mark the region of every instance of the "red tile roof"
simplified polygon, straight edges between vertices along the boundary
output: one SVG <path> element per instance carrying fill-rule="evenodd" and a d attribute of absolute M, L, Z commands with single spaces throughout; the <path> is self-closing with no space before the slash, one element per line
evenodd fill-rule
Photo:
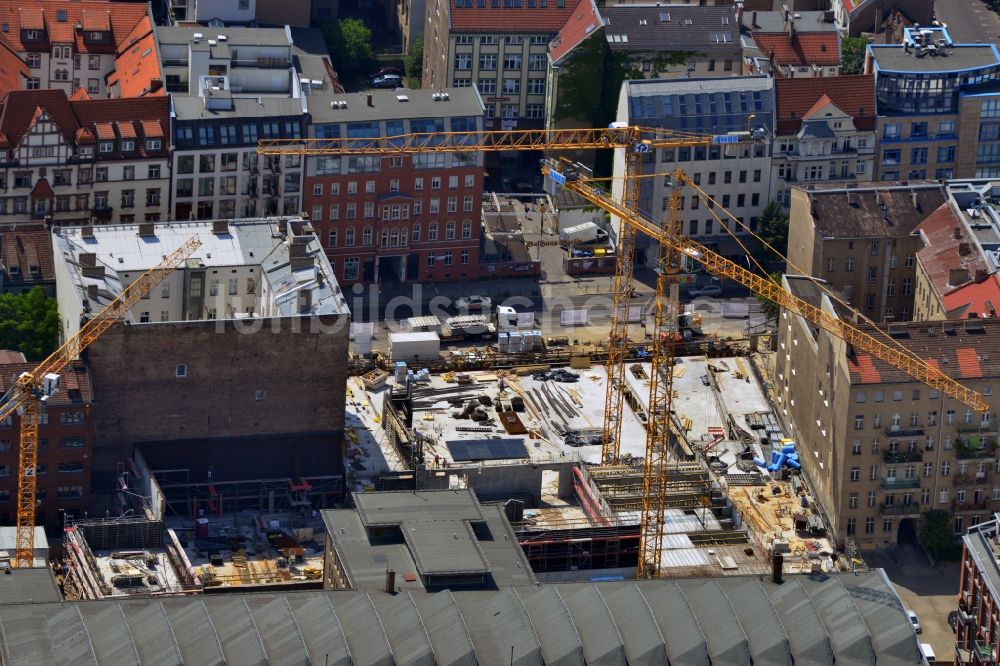
<path fill-rule="evenodd" d="M 832 103 L 832 101 L 828 95 L 824 93 L 808 111 L 803 115 L 803 119 L 810 119 L 824 108 Z"/>
<path fill-rule="evenodd" d="M 916 253 L 916 258 L 930 285 L 950 318 L 988 316 L 987 300 L 1000 307 L 1000 292 L 994 276 L 988 276 L 990 266 L 968 229 L 948 204 L 944 203 L 916 227 L 926 245 Z"/>
<path fill-rule="evenodd" d="M 92 402 L 93 394 L 90 378 L 85 364 L 81 361 L 77 361 L 61 372 L 59 389 L 47 400 L 47 405 L 61 405 L 84 404 Z M 5 392 L 13 386 L 16 379 L 21 373 L 33 371 L 37 365 L 32 363 L 0 364 L 0 390 Z"/>
<path fill-rule="evenodd" d="M 566 0 L 564 7 L 559 7 L 556 0 L 548 0 L 546 6 L 527 7 L 525 1 L 520 8 L 490 7 L 456 7 L 456 0 L 449 0 L 451 16 L 451 32 L 520 33 L 556 33 L 564 26 L 575 10 L 581 0 Z"/>
<path fill-rule="evenodd" d="M 55 281 L 53 258 L 53 250 L 50 232 L 41 223 L 30 223 L 0 228 L 0 269 L 3 273 L 5 284 L 10 282 Z M 17 266 L 16 279 L 11 274 L 11 270 Z"/>
<path fill-rule="evenodd" d="M 81 86 L 69 97 L 70 101 L 82 101 L 91 99 L 90 95 L 85 88 Z"/>
<path fill-rule="evenodd" d="M 144 135 L 149 138 L 163 138 L 163 131 L 159 121 L 153 120 L 146 120 L 141 122 Z"/>
<path fill-rule="evenodd" d="M 800 66 L 816 65 L 826 67 L 840 65 L 839 36 L 837 32 L 817 32 L 815 33 L 796 33 L 791 36 L 786 33 L 754 33 L 754 40 L 763 54 L 774 59 L 776 66 Z"/>
<path fill-rule="evenodd" d="M 144 17 L 133 29 L 123 42 L 116 56 L 115 63 L 115 71 L 108 76 L 108 86 L 117 87 L 115 97 L 140 97 L 148 94 L 165 95 L 166 91 L 162 83 L 162 78 L 157 50 L 157 44 L 150 17 Z"/>
<path fill-rule="evenodd" d="M 848 365 L 852 376 L 857 376 L 857 383 L 881 383 L 882 379 L 878 370 L 875 366 L 871 355 L 864 353 L 859 353 L 853 358 L 848 358 Z"/>
<path fill-rule="evenodd" d="M 13 49 L 20 53 L 31 51 L 47 51 L 55 43 L 74 43 L 76 52 L 83 53 L 114 53 L 118 47 L 147 13 L 148 5 L 144 3 L 124 2 L 110 2 L 103 0 L 0 0 L 0 19 L 7 27 L 3 36 L 8 39 Z M 94 30 L 110 31 L 112 38 L 109 42 L 97 44 L 85 40 L 85 31 L 77 31 L 73 29 L 77 23 L 94 26 L 105 26 Z M 21 42 L 21 29 L 45 30 L 43 39 L 26 46 Z M 59 11 L 66 11 L 66 21 L 59 21 Z"/>
<path fill-rule="evenodd" d="M 141 98 L 117 99 L 92 99 L 69 102 L 64 90 L 21 90 L 8 92 L 0 101 L 0 135 L 12 146 L 19 144 L 40 110 L 46 112 L 53 120 L 68 143 L 91 143 L 94 136 L 99 134 L 102 139 L 115 140 L 114 122 L 133 123 L 132 128 L 150 127 L 158 131 L 150 137 L 166 139 L 161 128 L 169 124 L 168 98 L 164 96 L 149 96 Z M 145 157 L 145 141 L 137 141 L 135 157 Z M 168 141 L 163 141 L 162 150 L 169 149 Z M 108 158 L 115 158 L 118 153 L 114 153 Z"/>
<path fill-rule="evenodd" d="M 856 127 L 861 130 L 874 130 L 876 123 L 874 81 L 872 75 L 851 75 L 849 76 L 794 78 L 776 78 L 775 85 L 777 120 L 777 131 L 778 135 L 795 133 L 800 129 L 802 120 L 814 107 L 819 99 L 826 95 L 843 112 L 853 117 Z"/>
<path fill-rule="evenodd" d="M 22 88 L 22 79 L 30 76 L 30 70 L 27 65 L 11 47 L 5 39 L 0 38 L 0 96 L 11 90 L 17 90 Z"/>
<path fill-rule="evenodd" d="M 557 63 L 587 38 L 604 25 L 604 21 L 601 16 L 594 0 L 581 0 L 571 17 L 562 27 L 551 43 L 549 57 L 551 62 Z"/>
<path fill-rule="evenodd" d="M 120 138 L 126 138 L 131 139 L 136 138 L 137 134 L 134 126 L 131 121 L 118 121 L 116 125 L 118 132 Z"/>
<path fill-rule="evenodd" d="M 962 378 L 981 378 L 983 374 L 976 349 L 969 347 L 955 349 L 955 352 Z"/>
<path fill-rule="evenodd" d="M 48 182 L 46 178 L 42 177 L 37 181 L 29 196 L 33 199 L 39 199 L 48 200 L 54 198 L 54 192 L 51 186 Z"/>

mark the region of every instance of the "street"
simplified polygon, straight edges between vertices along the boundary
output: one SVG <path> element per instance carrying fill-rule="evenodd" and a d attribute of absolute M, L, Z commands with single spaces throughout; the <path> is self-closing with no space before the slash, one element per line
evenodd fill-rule
<path fill-rule="evenodd" d="M 937 20 L 942 23 L 946 24 L 950 35 L 956 43 L 1000 43 L 1000 16 L 980 0 L 936 0 L 934 8 Z"/>

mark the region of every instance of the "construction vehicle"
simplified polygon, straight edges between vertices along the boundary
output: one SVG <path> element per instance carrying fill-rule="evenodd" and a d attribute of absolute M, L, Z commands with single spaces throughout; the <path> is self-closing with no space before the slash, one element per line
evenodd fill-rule
<path fill-rule="evenodd" d="M 638 214 L 638 190 L 635 180 L 640 174 L 640 160 L 654 149 L 711 145 L 728 145 L 764 139 L 756 130 L 716 136 L 693 135 L 616 123 L 605 129 L 529 130 L 427 133 L 365 139 L 268 140 L 258 144 L 259 155 L 376 155 L 386 157 L 416 153 L 526 150 L 559 151 L 608 148 L 623 149 L 625 167 L 624 196 L 621 202 L 613 200 L 574 164 L 566 160 L 545 159 L 542 169 L 550 181 L 582 196 L 620 221 L 613 295 L 615 301 L 609 337 L 607 368 L 608 379 L 602 452 L 604 463 L 618 463 L 622 415 L 629 388 L 625 380 L 629 304 L 632 296 L 633 258 L 637 233 L 644 233 L 659 243 L 658 274 L 654 313 L 652 366 L 643 479 L 643 497 L 640 552 L 637 573 L 639 578 L 659 577 L 665 532 L 664 517 L 670 471 L 669 453 L 673 423 L 670 417 L 675 346 L 678 342 L 679 287 L 687 264 L 692 261 L 702 264 L 710 274 L 731 279 L 841 339 L 980 412 L 988 408 L 981 395 L 951 379 L 891 338 L 881 340 L 795 296 L 767 277 L 761 277 L 683 235 L 679 215 L 682 203 L 681 186 L 693 184 L 680 169 L 670 174 L 675 185 L 668 202 L 669 215 L 660 225 Z"/>
<path fill-rule="evenodd" d="M 18 494 L 15 556 L 12 564 L 14 568 L 31 568 L 33 559 L 37 490 L 36 478 L 39 424 L 44 404 L 59 388 L 60 373 L 134 305 L 142 299 L 190 256 L 203 242 L 195 235 L 166 257 L 156 266 L 137 278 L 115 298 L 80 327 L 78 331 L 32 371 L 23 373 L 12 388 L 0 399 L 0 420 L 12 417 L 16 411 L 20 421 L 20 437 L 18 469 Z"/>

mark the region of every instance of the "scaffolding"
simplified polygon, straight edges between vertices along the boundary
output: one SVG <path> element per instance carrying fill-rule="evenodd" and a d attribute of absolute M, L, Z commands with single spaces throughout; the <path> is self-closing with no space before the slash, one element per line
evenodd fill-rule
<path fill-rule="evenodd" d="M 167 513 L 177 517 L 219 516 L 249 511 L 256 511 L 269 514 L 289 511 L 314 510 L 329 508 L 340 502 L 344 492 L 344 481 L 341 475 L 306 477 L 295 480 L 288 478 L 260 479 L 237 481 L 192 482 L 189 469 L 173 469 L 169 470 L 156 470 L 152 472 L 158 483 L 165 499 Z"/>

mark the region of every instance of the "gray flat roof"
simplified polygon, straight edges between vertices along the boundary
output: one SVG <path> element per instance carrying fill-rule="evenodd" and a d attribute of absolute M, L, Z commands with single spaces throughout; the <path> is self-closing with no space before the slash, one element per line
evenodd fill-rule
<path fill-rule="evenodd" d="M 197 96 L 172 95 L 172 103 L 177 119 L 183 121 L 206 119 L 229 118 L 243 119 L 277 117 L 301 116 L 304 112 L 302 99 L 285 96 L 269 96 L 265 95 L 244 97 L 232 95 L 233 109 L 206 109 L 204 99 Z M 293 70 L 273 70 L 287 77 Z"/>
<path fill-rule="evenodd" d="M 626 84 L 629 96 L 672 95 L 744 91 L 761 91 L 773 89 L 773 78 L 766 76 L 738 76 L 740 77 L 685 79 L 676 79 L 626 80 Z"/>
<path fill-rule="evenodd" d="M 202 37 L 199 41 L 198 46 L 207 49 L 209 40 L 218 41 L 218 35 L 225 35 L 227 43 L 233 46 L 247 45 L 252 46 L 290 46 L 292 42 L 290 35 L 284 27 L 269 28 L 229 27 L 216 28 L 201 26 L 163 26 L 157 25 L 155 29 L 157 41 L 162 44 L 180 44 L 193 42 L 194 33 L 201 33 Z"/>
<path fill-rule="evenodd" d="M 287 240 L 289 220 L 285 218 L 255 218 L 229 221 L 227 233 L 214 233 L 212 220 L 160 223 L 154 225 L 154 236 L 139 236 L 135 224 L 97 225 L 92 228 L 92 237 L 84 238 L 82 227 L 61 227 L 53 237 L 55 261 L 65 262 L 77 288 L 78 302 L 82 303 L 90 284 L 98 287 L 97 305 L 103 307 L 119 294 L 123 287 L 120 273 L 133 274 L 149 270 L 195 235 L 203 242 L 190 258 L 207 267 L 260 266 L 263 277 L 268 282 L 276 310 L 282 316 L 305 314 L 349 314 L 349 309 L 318 239 L 310 232 L 306 233 L 306 255 L 313 260 L 306 265 L 292 267 Z M 96 254 L 97 265 L 105 268 L 103 277 L 84 276 L 80 267 L 80 254 Z M 298 292 L 312 290 L 310 313 L 297 312 Z"/>
<path fill-rule="evenodd" d="M 602 7 L 600 11 L 605 21 L 604 36 L 609 48 L 622 51 L 639 52 L 658 51 L 669 43 L 671 49 L 703 51 L 724 50 L 729 51 L 740 50 L 739 26 L 735 8 L 730 5 L 700 6 L 673 5 L 664 6 L 612 5 Z"/>
<path fill-rule="evenodd" d="M 925 74 L 935 72 L 955 72 L 972 69 L 977 69 L 1000 64 L 996 48 L 992 45 L 973 45 L 965 44 L 947 48 L 939 55 L 918 57 L 912 48 L 908 53 L 902 45 L 873 45 L 869 47 L 871 50 L 879 70 L 887 72 L 912 72 Z"/>
<path fill-rule="evenodd" d="M 9 602 L 31 603 L 60 602 L 62 598 L 51 570 L 47 565 L 35 568 L 12 569 L 10 574 L 0 573 L 0 599 Z"/>
<path fill-rule="evenodd" d="M 500 508 L 496 506 L 481 506 L 471 489 L 456 491 L 354 493 L 355 509 L 323 511 L 324 522 L 352 587 L 361 590 L 383 588 L 386 568 L 397 571 L 397 585 L 405 589 L 423 589 L 423 580 L 405 581 L 405 574 L 436 575 L 490 575 L 496 585 L 531 584 L 534 577 Z M 399 526 L 404 543 L 372 543 L 369 539 L 368 527 Z"/>
<path fill-rule="evenodd" d="M 378 591 L 304 592 L 204 595 L 200 597 L 52 603 L 24 603 L 21 597 L 0 596 L 0 660 L 12 666 L 48 666 L 55 663 L 133 664 L 158 654 L 163 663 L 245 663 L 416 664 L 492 664 L 591 663 L 659 666 L 668 662 L 688 665 L 770 663 L 918 664 L 921 659 L 917 640 L 899 598 L 880 570 L 866 573 L 787 577 L 781 586 L 764 577 L 707 578 L 509 587 L 499 590 L 428 593 L 414 589 L 393 595 Z M 832 636 L 848 626 L 855 645 Z"/>
<path fill-rule="evenodd" d="M 308 95 L 307 100 L 313 124 L 343 122 L 389 120 L 408 118 L 465 116 L 475 116 L 483 114 L 483 103 L 475 87 L 462 88 L 447 88 L 441 89 L 449 95 L 447 101 L 435 101 L 432 96 L 438 90 L 424 89 L 371 90 L 359 93 L 330 94 L 325 92 Z M 333 101 L 348 103 L 346 108 L 330 108 Z M 367 105 L 367 95 L 372 96 L 372 106 Z M 406 101 L 400 101 L 400 96 L 405 96 Z"/>

